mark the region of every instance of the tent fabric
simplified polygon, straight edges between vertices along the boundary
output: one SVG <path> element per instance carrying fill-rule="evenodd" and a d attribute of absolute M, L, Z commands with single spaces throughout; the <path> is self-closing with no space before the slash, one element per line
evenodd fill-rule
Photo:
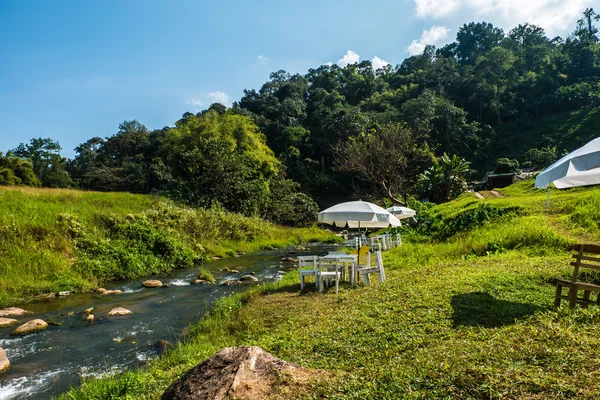
<path fill-rule="evenodd" d="M 318 221 L 339 227 L 359 228 L 385 228 L 389 226 L 400 226 L 400 220 L 386 210 L 374 204 L 362 201 L 354 201 L 352 202 L 341 203 L 320 212 L 318 216 Z"/>
<path fill-rule="evenodd" d="M 385 209 L 399 219 L 411 218 L 412 217 L 416 215 L 416 211 L 411 209 L 407 207 L 397 206 L 395 206 Z"/>
<path fill-rule="evenodd" d="M 546 188 L 552 181 L 558 189 L 582 186 L 600 184 L 600 138 L 596 138 L 588 143 L 584 146 L 570 153 L 556 162 L 546 169 L 536 177 L 535 186 L 538 188 Z"/>

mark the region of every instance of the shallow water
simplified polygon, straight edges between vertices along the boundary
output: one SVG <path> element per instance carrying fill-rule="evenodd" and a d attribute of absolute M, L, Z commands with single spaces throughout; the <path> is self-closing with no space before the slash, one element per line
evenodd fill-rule
<path fill-rule="evenodd" d="M 62 327 L 50 325 L 47 330 L 21 337 L 12 337 L 8 335 L 14 327 L 0 329 L 0 347 L 5 348 L 12 367 L 0 376 L 0 400 L 31 399 L 46 399 L 63 392 L 71 385 L 77 385 L 83 377 L 104 375 L 143 365 L 146 361 L 158 356 L 159 348 L 155 345 L 158 340 L 176 341 L 184 335 L 190 325 L 198 321 L 214 302 L 221 297 L 247 289 L 248 285 L 225 286 L 215 285 L 189 285 L 197 273 L 196 267 L 154 277 L 170 287 L 150 289 L 141 287 L 141 282 L 149 278 L 114 283 L 104 286 L 108 289 L 119 289 L 123 291 L 122 295 L 100 296 L 92 293 L 76 294 L 51 301 L 28 304 L 22 307 L 36 314 L 18 319 L 23 322 L 36 318 L 62 323 Z M 279 262 L 282 256 L 288 256 L 291 249 L 263 252 L 215 261 L 204 266 L 213 273 L 218 283 L 255 271 L 260 282 L 274 281 L 283 276 L 281 272 L 293 268 L 292 264 Z M 129 309 L 135 314 L 130 316 L 101 318 L 111 309 L 119 306 Z M 82 310 L 93 306 L 96 320 L 91 327 L 84 324 Z M 327 249 L 320 246 L 312 246 L 297 254 L 323 254 Z M 219 271 L 226 267 L 240 270 L 240 274 Z M 74 312 L 74 316 L 65 316 L 69 312 Z"/>

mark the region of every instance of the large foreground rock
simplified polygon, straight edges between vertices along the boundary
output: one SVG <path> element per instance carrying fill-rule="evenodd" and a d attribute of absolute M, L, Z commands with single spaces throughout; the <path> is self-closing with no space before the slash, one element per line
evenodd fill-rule
<path fill-rule="evenodd" d="M 16 317 L 28 315 L 32 314 L 34 313 L 20 308 L 12 307 L 11 307 L 1 310 L 0 310 L 0 317 Z"/>
<path fill-rule="evenodd" d="M 38 319 L 34 319 L 18 327 L 12 331 L 10 335 L 15 336 L 25 335 L 31 333 L 47 329 L 48 325 L 44 320 Z"/>
<path fill-rule="evenodd" d="M 10 318 L 8 318 L 0 317 L 0 328 L 3 328 L 8 327 L 17 323 L 18 323 L 18 320 Z"/>
<path fill-rule="evenodd" d="M 310 370 L 281 360 L 264 351 L 257 346 L 241 347 L 225 348 L 190 370 L 174 383 L 163 393 L 161 400 L 241 399 L 290 398 L 294 390 L 312 380 L 326 377 L 327 373 L 323 371 Z"/>
<path fill-rule="evenodd" d="M 106 315 L 111 316 L 119 316 L 132 315 L 133 313 L 129 310 L 122 307 L 117 307 L 115 308 L 114 308 Z"/>
<path fill-rule="evenodd" d="M 147 280 L 143 282 L 142 281 L 142 286 L 146 287 L 147 288 L 151 288 L 162 287 L 163 285 L 163 283 L 159 280 Z"/>
<path fill-rule="evenodd" d="M 10 363 L 6 355 L 6 353 L 4 349 L 0 348 L 0 373 L 1 373 L 9 369 L 10 365 Z"/>

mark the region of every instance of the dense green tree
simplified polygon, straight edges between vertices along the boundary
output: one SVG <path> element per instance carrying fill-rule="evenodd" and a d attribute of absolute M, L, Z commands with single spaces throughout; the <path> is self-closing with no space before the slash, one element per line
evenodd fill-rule
<path fill-rule="evenodd" d="M 417 98 L 409 100 L 402 105 L 402 117 L 410 129 L 417 134 L 418 139 L 425 141 L 440 155 L 446 152 L 455 153 L 473 156 L 479 137 L 480 129 L 477 123 L 468 121 L 467 113 L 444 97 L 437 96 L 432 92 L 427 90 Z"/>
<path fill-rule="evenodd" d="M 230 210 L 250 215 L 258 215 L 269 199 L 269 180 L 276 175 L 280 167 L 279 163 L 265 142 L 264 137 L 249 118 L 231 113 L 220 114 L 215 111 L 211 111 L 201 116 L 186 116 L 186 120 L 178 123 L 176 127 L 169 130 L 159 151 L 170 171 L 169 181 L 163 182 L 164 188 L 173 196 L 194 205 L 209 206 L 215 201 Z"/>
<path fill-rule="evenodd" d="M 29 161 L 16 156 L 10 151 L 5 155 L 0 151 L 0 185 L 5 185 L 9 186 L 18 185 L 40 187 L 41 183 L 39 179 L 34 172 L 32 164 Z"/>
<path fill-rule="evenodd" d="M 73 183 L 66 169 L 67 159 L 60 155 L 61 147 L 59 143 L 49 138 L 34 138 L 27 144 L 22 143 L 12 151 L 14 155 L 30 161 L 36 174 L 43 186 L 61 188 L 70 187 Z"/>
<path fill-rule="evenodd" d="M 456 46 L 454 50 L 454 54 L 458 60 L 465 64 L 474 65 L 479 57 L 500 45 L 504 38 L 504 33 L 502 29 L 494 27 L 492 24 L 484 22 L 478 23 L 473 22 L 463 25 L 457 32 L 456 41 Z"/>

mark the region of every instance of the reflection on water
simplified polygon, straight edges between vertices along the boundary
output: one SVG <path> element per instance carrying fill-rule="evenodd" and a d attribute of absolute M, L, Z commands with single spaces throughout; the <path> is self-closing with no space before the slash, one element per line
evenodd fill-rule
<path fill-rule="evenodd" d="M 0 347 L 4 348 L 11 363 L 11 368 L 0 376 L 0 400 L 15 399 L 46 399 L 67 389 L 70 385 L 77 384 L 82 377 L 97 377 L 120 372 L 127 368 L 140 366 L 158 355 L 159 349 L 156 345 L 157 340 L 177 341 L 191 323 L 195 323 L 218 298 L 246 289 L 249 286 L 193 285 L 188 284 L 196 277 L 197 269 L 191 268 L 155 277 L 170 285 L 165 288 L 147 289 L 141 287 L 141 280 L 127 281 L 107 285 L 106 289 L 120 289 L 124 294 L 111 296 L 101 296 L 89 293 L 72 295 L 49 302 L 28 304 L 22 307 L 35 312 L 34 317 L 63 324 L 60 326 L 51 326 L 45 331 L 21 337 L 10 337 L 9 333 L 14 327 L 0 329 Z M 253 271 L 261 282 L 279 279 L 282 275 L 280 257 L 287 251 L 271 251 L 216 261 L 205 266 L 219 282 L 237 278 Z M 128 308 L 135 314 L 125 317 L 105 318 L 106 313 L 116 306 Z M 95 321 L 91 327 L 84 324 L 82 311 L 89 307 L 94 307 Z M 327 249 L 315 245 L 302 253 L 319 254 Z M 225 268 L 240 270 L 240 274 L 219 271 Z M 24 317 L 19 320 L 26 321 L 33 317 Z"/>

